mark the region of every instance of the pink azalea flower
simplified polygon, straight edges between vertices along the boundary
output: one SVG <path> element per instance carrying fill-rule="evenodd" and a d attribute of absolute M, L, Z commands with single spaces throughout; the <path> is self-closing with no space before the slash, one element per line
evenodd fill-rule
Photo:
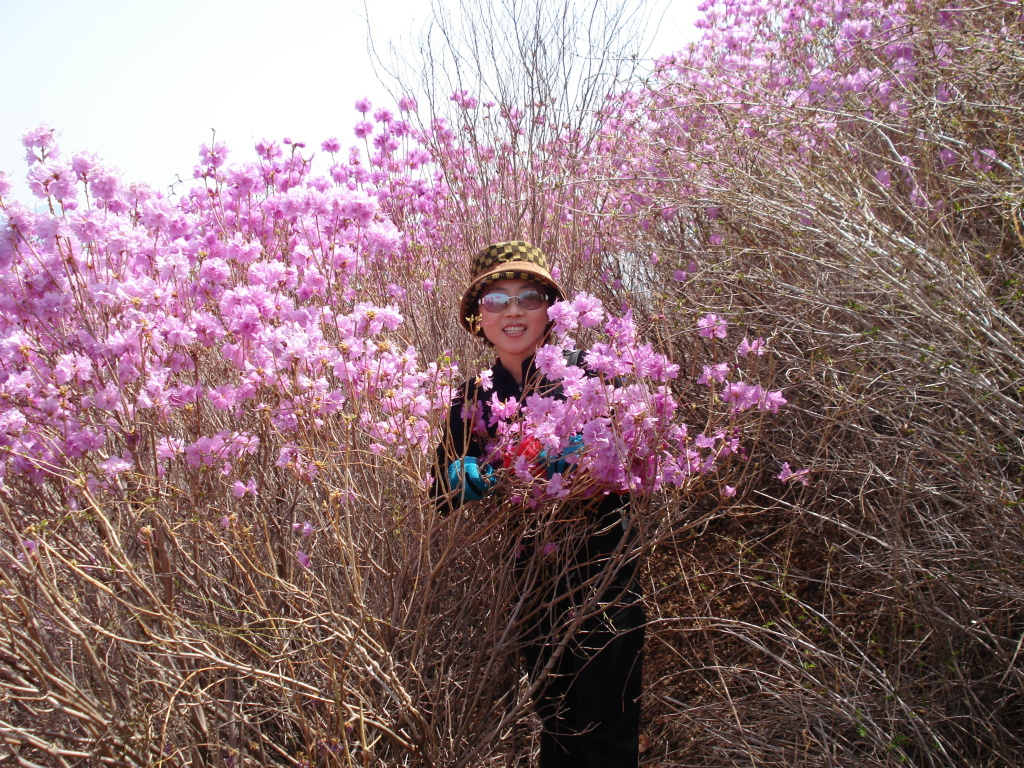
<path fill-rule="evenodd" d="M 555 473 L 548 481 L 545 494 L 547 498 L 554 499 L 566 498 L 570 494 L 570 489 L 566 487 L 561 473 Z"/>
<path fill-rule="evenodd" d="M 698 335 L 707 338 L 726 338 L 727 334 L 727 324 L 725 320 L 713 313 L 709 313 L 698 320 Z"/>
<path fill-rule="evenodd" d="M 697 380 L 696 384 L 704 384 L 711 386 L 713 382 L 724 383 L 725 379 L 729 372 L 730 366 L 727 362 L 713 365 L 703 365 L 703 370 L 702 374 Z"/>
<path fill-rule="evenodd" d="M 809 479 L 807 476 L 810 470 L 806 468 L 795 471 L 792 470 L 788 462 L 784 462 L 776 478 L 784 483 L 788 483 L 792 480 L 796 480 L 805 486 L 809 486 Z"/>
<path fill-rule="evenodd" d="M 256 495 L 258 489 L 255 478 L 251 478 L 248 482 L 244 483 L 240 481 L 235 481 L 232 486 L 232 495 L 236 498 L 242 498 L 246 493 Z"/>
<path fill-rule="evenodd" d="M 114 479 L 119 475 L 130 470 L 134 464 L 120 457 L 111 457 L 100 463 L 100 467 L 108 479 Z"/>
<path fill-rule="evenodd" d="M 492 393 L 489 403 L 490 414 L 490 426 L 493 426 L 499 422 L 507 420 L 515 416 L 519 409 L 519 401 L 515 398 L 510 398 L 506 401 L 499 401 L 497 397 L 497 393 Z"/>
<path fill-rule="evenodd" d="M 737 354 L 743 358 L 751 354 L 762 356 L 766 353 L 765 342 L 763 338 L 759 338 L 751 343 L 746 336 L 737 348 Z"/>
<path fill-rule="evenodd" d="M 579 324 L 579 317 L 575 307 L 571 302 L 561 301 L 555 303 L 548 308 L 548 317 L 553 324 L 554 333 L 560 337 L 575 330 Z"/>
<path fill-rule="evenodd" d="M 784 398 L 780 390 L 762 392 L 762 396 L 759 398 L 758 405 L 759 410 L 766 411 L 774 414 L 777 413 L 780 407 L 787 404 L 788 401 Z"/>
<path fill-rule="evenodd" d="M 573 309 L 577 313 L 580 325 L 585 328 L 590 328 L 595 327 L 604 319 L 604 310 L 599 300 L 595 297 L 589 294 L 581 292 L 574 297 L 572 301 Z"/>
<path fill-rule="evenodd" d="M 973 150 L 972 155 L 972 164 L 982 172 L 987 172 L 991 170 L 994 162 L 998 160 L 998 155 L 991 147 L 978 150 Z"/>

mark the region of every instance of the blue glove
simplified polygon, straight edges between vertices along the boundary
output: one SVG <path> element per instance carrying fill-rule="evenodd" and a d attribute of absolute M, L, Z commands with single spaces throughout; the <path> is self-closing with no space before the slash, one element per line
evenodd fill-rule
<path fill-rule="evenodd" d="M 481 500 L 497 481 L 494 475 L 494 470 L 488 463 L 480 467 L 475 457 L 468 456 L 451 462 L 448 467 L 448 474 L 449 486 L 453 491 L 461 493 L 461 501 Z"/>
<path fill-rule="evenodd" d="M 541 460 L 546 462 L 546 472 L 548 480 L 556 473 L 564 476 L 571 465 L 567 462 L 567 457 L 581 453 L 584 447 L 583 439 L 581 435 L 573 435 L 570 439 L 567 447 L 560 453 L 556 459 L 551 460 L 546 456 L 546 452 L 541 454 Z"/>

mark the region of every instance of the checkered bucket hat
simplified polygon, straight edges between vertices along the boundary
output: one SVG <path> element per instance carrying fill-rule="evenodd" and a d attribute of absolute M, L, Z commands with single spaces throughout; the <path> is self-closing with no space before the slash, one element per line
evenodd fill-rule
<path fill-rule="evenodd" d="M 546 255 L 537 247 L 525 241 L 508 241 L 490 245 L 478 253 L 472 261 L 470 271 L 470 283 L 466 289 L 460 303 L 460 322 L 470 332 L 482 337 L 483 333 L 479 324 L 478 299 L 486 287 L 499 280 L 510 280 L 519 279 L 531 281 L 543 286 L 550 291 L 552 301 L 562 299 L 564 295 L 561 288 L 551 275 Z"/>

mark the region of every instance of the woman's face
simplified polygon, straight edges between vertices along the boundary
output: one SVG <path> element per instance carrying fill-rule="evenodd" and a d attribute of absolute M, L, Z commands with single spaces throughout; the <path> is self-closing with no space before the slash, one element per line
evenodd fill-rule
<path fill-rule="evenodd" d="M 545 300 L 537 309 L 524 309 L 518 301 L 510 301 L 498 312 L 488 311 L 483 300 L 484 296 L 497 293 L 516 298 L 530 291 L 547 292 L 541 285 L 525 280 L 498 280 L 488 286 L 481 296 L 479 311 L 481 326 L 485 336 L 495 347 L 506 368 L 512 363 L 520 363 L 533 353 L 545 336 L 548 324 L 547 310 L 551 303 Z"/>

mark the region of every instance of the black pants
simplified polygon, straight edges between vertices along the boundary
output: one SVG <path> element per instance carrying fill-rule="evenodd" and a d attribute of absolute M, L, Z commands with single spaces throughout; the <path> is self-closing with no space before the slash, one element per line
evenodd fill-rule
<path fill-rule="evenodd" d="M 535 695 L 534 704 L 543 725 L 540 748 L 539 768 L 637 768 L 639 759 L 639 726 L 645 615 L 635 595 L 629 594 L 604 612 L 587 620 L 566 645 L 548 677 Z M 523 649 L 528 670 L 534 675 L 545 667 L 558 646 L 557 637 L 550 632 L 536 634 Z"/>

